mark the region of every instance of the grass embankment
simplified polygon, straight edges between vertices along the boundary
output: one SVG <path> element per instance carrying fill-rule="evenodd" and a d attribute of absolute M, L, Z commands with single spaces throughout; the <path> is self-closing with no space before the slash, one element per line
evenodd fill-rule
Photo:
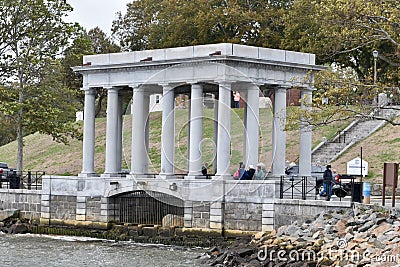
<path fill-rule="evenodd" d="M 51 137 L 36 133 L 25 137 L 24 158 L 24 170 L 44 170 L 47 174 L 75 175 L 81 171 L 82 158 L 82 142 L 77 140 L 70 140 L 70 144 L 66 145 L 53 142 Z M 346 162 L 355 157 L 359 156 L 360 146 L 363 146 L 363 158 L 369 162 L 370 176 L 377 177 L 382 176 L 383 162 L 400 162 L 400 138 L 396 136 L 400 128 L 388 125 L 367 139 L 353 147 L 343 156 L 331 164 L 341 173 L 346 173 Z M 188 143 L 187 139 L 188 133 L 188 128 L 187 124 L 188 114 L 186 109 L 176 110 L 176 149 L 175 153 L 176 171 L 186 171 L 186 159 Z M 242 159 L 243 151 L 243 136 L 244 132 L 243 121 L 243 109 L 234 109 L 232 113 L 231 132 L 232 139 L 231 154 L 231 167 L 232 173 Z M 259 149 L 260 161 L 265 163 L 269 167 L 271 163 L 272 139 L 272 115 L 270 109 L 260 109 L 260 145 Z M 150 142 L 149 153 L 151 165 L 150 172 L 156 172 L 160 169 L 161 131 L 162 120 L 160 112 L 153 112 L 150 116 Z M 106 119 L 100 117 L 96 122 L 95 157 L 95 170 L 99 173 L 104 172 Z M 213 118 L 214 114 L 212 109 L 205 109 L 203 124 L 203 162 L 212 162 L 213 154 Z M 330 138 L 348 124 L 343 122 L 323 126 L 313 130 L 313 146 L 317 145 L 324 136 Z M 123 156 L 125 168 L 130 165 L 131 137 L 131 125 L 130 116 L 124 116 L 123 143 Z M 299 156 L 299 131 L 292 131 L 287 133 L 287 160 L 296 161 Z M 16 160 L 17 142 L 12 142 L 0 148 L 0 161 L 8 162 L 11 167 L 16 167 Z"/>

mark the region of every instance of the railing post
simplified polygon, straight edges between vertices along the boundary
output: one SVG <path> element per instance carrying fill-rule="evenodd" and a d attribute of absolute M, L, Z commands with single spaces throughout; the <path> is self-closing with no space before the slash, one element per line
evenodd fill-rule
<path fill-rule="evenodd" d="M 305 200 L 306 200 L 306 177 L 304 176 L 302 176 L 302 199 Z"/>
<path fill-rule="evenodd" d="M 283 199 L 283 182 L 284 176 L 281 176 L 280 179 L 280 199 Z"/>
<path fill-rule="evenodd" d="M 32 182 L 31 177 L 31 171 L 28 171 L 28 182 L 27 180 L 28 186 L 28 190 L 32 189 L 31 188 L 31 180 Z"/>

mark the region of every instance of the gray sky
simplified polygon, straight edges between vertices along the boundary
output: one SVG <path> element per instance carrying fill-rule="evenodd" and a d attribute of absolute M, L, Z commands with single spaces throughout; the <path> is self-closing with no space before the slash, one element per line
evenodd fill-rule
<path fill-rule="evenodd" d="M 115 18 L 116 12 L 121 11 L 124 13 L 126 12 L 126 4 L 134 0 L 69 0 L 67 1 L 74 9 L 66 19 L 67 21 L 72 22 L 78 22 L 82 26 L 88 30 L 98 26 L 105 32 L 109 34 L 111 28 L 112 22 Z"/>

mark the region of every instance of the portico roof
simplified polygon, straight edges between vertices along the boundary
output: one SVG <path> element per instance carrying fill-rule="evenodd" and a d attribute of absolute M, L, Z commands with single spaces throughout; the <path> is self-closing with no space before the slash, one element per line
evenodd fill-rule
<path fill-rule="evenodd" d="M 324 70 L 323 66 L 315 65 L 315 55 L 313 54 L 266 48 L 226 43 L 212 44 L 140 51 L 93 55 L 84 56 L 82 65 L 72 69 L 82 74 L 84 78 L 83 88 L 94 87 L 127 86 L 135 85 L 173 83 L 180 84 L 185 83 L 226 81 L 234 83 L 243 82 L 250 82 L 258 85 L 269 84 L 275 84 L 291 86 L 302 84 L 310 72 Z"/>

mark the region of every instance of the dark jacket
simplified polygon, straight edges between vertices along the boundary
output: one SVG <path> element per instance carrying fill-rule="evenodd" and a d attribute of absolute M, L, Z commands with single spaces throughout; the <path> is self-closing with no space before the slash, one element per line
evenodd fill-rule
<path fill-rule="evenodd" d="M 327 168 L 324 172 L 323 176 L 323 180 L 326 181 L 332 181 L 333 177 L 332 172 L 331 170 Z"/>

